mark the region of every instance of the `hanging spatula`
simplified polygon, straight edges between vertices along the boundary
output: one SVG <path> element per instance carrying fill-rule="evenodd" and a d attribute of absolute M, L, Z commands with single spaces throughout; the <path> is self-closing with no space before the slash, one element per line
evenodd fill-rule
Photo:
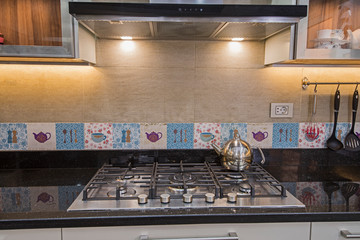
<path fill-rule="evenodd" d="M 335 135 L 336 134 L 336 130 L 338 115 L 340 103 L 340 92 L 337 88 L 335 95 L 334 102 L 334 123 L 332 135 L 330 137 L 327 141 L 327 147 L 332 150 L 337 151 L 343 148 L 343 146 L 342 142 L 337 139 Z"/>
<path fill-rule="evenodd" d="M 346 183 L 341 186 L 341 192 L 344 198 L 345 198 L 346 204 L 346 211 L 349 211 L 349 201 L 350 197 L 354 195 L 358 190 L 359 188 L 359 184 L 355 183 Z"/>
<path fill-rule="evenodd" d="M 352 112 L 352 124 L 351 129 L 347 135 L 345 139 L 345 148 L 346 150 L 355 151 L 360 150 L 360 140 L 354 132 L 355 122 L 357 111 L 359 95 L 357 90 L 355 90 L 353 95 Z"/>

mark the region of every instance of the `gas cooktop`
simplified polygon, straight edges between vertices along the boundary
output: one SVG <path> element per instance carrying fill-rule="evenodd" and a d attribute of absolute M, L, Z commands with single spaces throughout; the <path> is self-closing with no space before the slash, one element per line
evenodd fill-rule
<path fill-rule="evenodd" d="M 108 164 L 103 165 L 68 209 L 68 211 L 94 211 L 117 210 L 150 210 L 173 209 L 204 209 L 225 208 L 240 209 L 249 208 L 272 209 L 295 209 L 306 208 L 303 204 L 288 192 L 278 181 L 259 165 L 254 162 L 247 170 L 240 172 L 228 171 L 217 164 L 206 161 L 199 163 L 180 162 L 176 163 L 162 163 L 156 162 L 133 167 L 130 161 L 126 167 L 119 167 Z"/>

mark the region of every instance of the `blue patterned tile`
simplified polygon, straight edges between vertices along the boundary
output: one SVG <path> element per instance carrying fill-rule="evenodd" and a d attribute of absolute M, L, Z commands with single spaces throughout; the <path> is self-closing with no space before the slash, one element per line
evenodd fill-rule
<path fill-rule="evenodd" d="M 240 134 L 240 138 L 245 141 L 246 141 L 247 137 L 247 124 L 245 123 L 222 123 L 221 126 L 221 146 L 229 140 L 234 138 L 234 134 L 236 131 Z"/>
<path fill-rule="evenodd" d="M 81 192 L 83 190 L 84 186 L 79 186 L 75 185 L 77 186 L 60 186 L 58 187 L 59 205 L 59 209 L 62 210 L 67 210 L 68 208 L 73 202 L 76 198 Z"/>
<path fill-rule="evenodd" d="M 4 123 L 0 124 L 0 150 L 26 150 L 27 148 L 27 129 L 26 124 L 22 123 Z"/>
<path fill-rule="evenodd" d="M 337 123 L 336 132 L 335 136 L 339 140 L 344 143 L 345 138 L 348 133 L 349 132 L 351 127 L 350 123 Z M 326 147 L 326 143 L 328 138 L 331 136 L 333 129 L 333 123 L 326 123 L 326 133 L 324 146 Z"/>
<path fill-rule="evenodd" d="M 29 188 L 25 187 L 5 187 L 1 189 L 1 193 L 3 208 L 3 212 L 9 213 L 12 212 L 28 212 L 31 210 L 30 199 L 30 193 Z"/>
<path fill-rule="evenodd" d="M 56 123 L 56 149 L 60 150 L 69 149 L 84 149 L 84 124 L 82 123 Z"/>
<path fill-rule="evenodd" d="M 281 184 L 285 187 L 287 191 L 291 193 L 292 195 L 296 195 L 296 182 L 282 182 Z"/>
<path fill-rule="evenodd" d="M 134 123 L 114 123 L 113 126 L 113 148 L 116 149 L 139 149 L 140 147 L 140 124 Z"/>
<path fill-rule="evenodd" d="M 189 123 L 171 123 L 167 124 L 167 148 L 170 149 L 193 149 L 194 126 L 194 124 L 190 123 Z"/>
<path fill-rule="evenodd" d="M 298 138 L 299 124 L 297 123 L 274 123 L 273 126 L 273 136 L 272 147 L 275 148 L 296 148 L 298 145 Z"/>

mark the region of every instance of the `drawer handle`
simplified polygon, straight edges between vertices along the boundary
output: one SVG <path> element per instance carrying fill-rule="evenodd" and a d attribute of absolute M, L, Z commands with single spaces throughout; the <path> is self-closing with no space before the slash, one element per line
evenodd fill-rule
<path fill-rule="evenodd" d="M 348 238 L 360 238 L 360 234 L 353 234 L 351 233 L 347 230 L 341 230 L 340 232 L 343 237 Z"/>
<path fill-rule="evenodd" d="M 235 232 L 230 232 L 229 234 L 228 232 L 228 236 L 218 237 L 205 237 L 181 238 L 150 238 L 146 235 L 141 235 L 139 238 L 139 240 L 240 240 Z"/>

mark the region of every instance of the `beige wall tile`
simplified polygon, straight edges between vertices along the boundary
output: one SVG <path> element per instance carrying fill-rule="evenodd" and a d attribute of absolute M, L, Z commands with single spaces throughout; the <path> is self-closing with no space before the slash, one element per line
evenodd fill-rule
<path fill-rule="evenodd" d="M 97 66 L 113 66 L 136 67 L 159 67 L 163 68 L 170 67 L 195 67 L 195 43 L 188 41 L 130 41 L 108 40 L 99 40 L 97 43 Z"/>
<path fill-rule="evenodd" d="M 264 41 L 255 41 L 233 42 L 224 41 L 218 42 L 200 42 L 196 42 L 196 67 L 201 68 L 235 68 L 239 69 L 252 68 L 264 68 Z"/>

